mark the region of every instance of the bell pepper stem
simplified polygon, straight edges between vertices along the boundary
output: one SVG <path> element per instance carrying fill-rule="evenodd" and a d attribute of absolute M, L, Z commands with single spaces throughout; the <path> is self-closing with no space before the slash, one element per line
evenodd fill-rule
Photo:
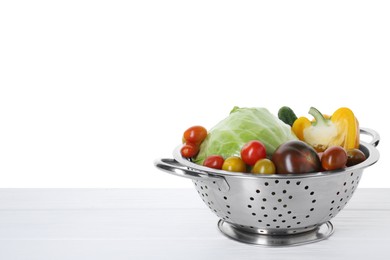
<path fill-rule="evenodd" d="M 327 125 L 328 120 L 324 118 L 324 117 L 321 112 L 317 109 L 313 107 L 311 107 L 309 111 L 309 114 L 313 116 L 315 118 L 316 122 L 313 124 L 318 125 Z"/>

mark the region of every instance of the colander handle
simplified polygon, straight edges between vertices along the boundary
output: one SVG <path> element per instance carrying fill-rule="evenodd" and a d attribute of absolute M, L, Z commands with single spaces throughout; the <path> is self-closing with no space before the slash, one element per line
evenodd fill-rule
<path fill-rule="evenodd" d="M 165 171 L 174 175 L 181 177 L 189 178 L 194 180 L 209 181 L 214 181 L 218 185 L 221 190 L 225 192 L 229 190 L 229 186 L 227 182 L 223 176 L 212 175 L 212 174 L 205 172 L 196 170 L 191 170 L 187 167 L 181 164 L 173 159 L 161 158 L 163 159 L 158 159 L 154 162 L 155 166 L 161 170 Z"/>
<path fill-rule="evenodd" d="M 368 128 L 363 128 L 361 127 L 360 129 L 360 133 L 366 135 L 370 136 L 373 139 L 368 143 L 376 147 L 379 143 L 380 139 L 380 135 L 375 130 Z"/>

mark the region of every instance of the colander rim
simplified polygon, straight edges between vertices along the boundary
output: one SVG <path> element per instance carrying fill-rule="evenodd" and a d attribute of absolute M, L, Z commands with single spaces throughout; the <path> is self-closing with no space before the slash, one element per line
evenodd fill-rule
<path fill-rule="evenodd" d="M 257 179 L 259 178 L 272 179 L 284 177 L 289 178 L 298 178 L 327 177 L 345 173 L 346 172 L 352 172 L 357 170 L 361 170 L 370 166 L 376 163 L 379 159 L 379 151 L 372 145 L 362 141 L 360 143 L 360 149 L 366 149 L 369 155 L 364 162 L 353 166 L 338 170 L 328 171 L 324 171 L 308 173 L 298 174 L 256 174 L 237 172 L 231 172 L 222 170 L 214 169 L 197 164 L 187 159 L 182 157 L 180 151 L 182 145 L 177 146 L 173 151 L 173 155 L 174 159 L 183 165 L 191 169 L 208 175 L 215 176 L 220 176 L 229 177 Z"/>

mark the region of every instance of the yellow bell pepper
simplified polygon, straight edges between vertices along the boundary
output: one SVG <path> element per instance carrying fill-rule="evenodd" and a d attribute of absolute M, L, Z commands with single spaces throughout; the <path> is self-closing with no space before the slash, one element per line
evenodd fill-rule
<path fill-rule="evenodd" d="M 315 120 L 311 121 L 305 117 L 300 117 L 293 122 L 292 130 L 299 139 L 311 145 L 319 152 L 325 151 L 328 147 L 337 145 L 343 147 L 347 150 L 359 147 L 360 137 L 359 123 L 353 112 L 349 108 L 343 107 L 336 110 L 330 118 L 326 118 L 315 108 L 311 107 L 308 113 L 313 116 Z"/>

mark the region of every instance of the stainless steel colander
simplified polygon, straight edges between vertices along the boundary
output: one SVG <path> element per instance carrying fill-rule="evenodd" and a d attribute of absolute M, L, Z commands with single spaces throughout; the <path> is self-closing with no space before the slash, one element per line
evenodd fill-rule
<path fill-rule="evenodd" d="M 318 241 L 329 237 L 333 232 L 333 224 L 329 221 L 340 212 L 351 198 L 361 179 L 363 169 L 375 163 L 379 158 L 379 151 L 375 148 L 379 142 L 379 135 L 373 129 L 361 128 L 361 134 L 369 135 L 372 139 L 369 143 L 361 142 L 360 150 L 364 152 L 367 158 L 364 162 L 341 170 L 303 174 L 288 174 L 256 175 L 244 173 L 237 173 L 211 169 L 194 163 L 183 158 L 180 154 L 180 147 L 176 148 L 173 155 L 175 159 L 160 159 L 155 161 L 156 167 L 175 175 L 192 179 L 198 193 L 203 201 L 219 218 L 218 227 L 227 237 L 247 243 L 276 246 L 281 245 L 294 245 Z"/>

